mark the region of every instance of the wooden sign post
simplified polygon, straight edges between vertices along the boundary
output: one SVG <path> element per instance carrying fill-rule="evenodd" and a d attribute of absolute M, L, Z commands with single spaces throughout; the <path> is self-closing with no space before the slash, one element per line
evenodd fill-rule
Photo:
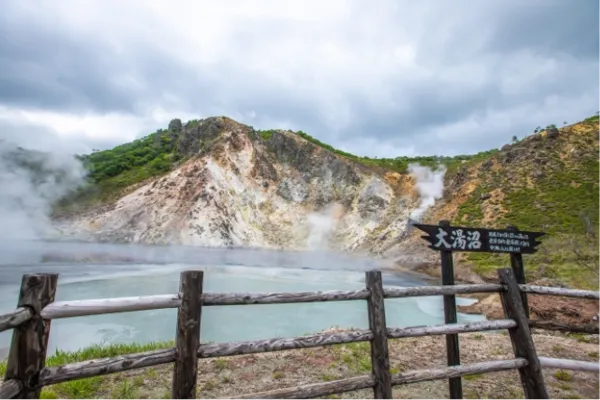
<path fill-rule="evenodd" d="M 440 221 L 438 225 L 414 224 L 414 226 L 427 234 L 421 237 L 430 243 L 429 248 L 441 252 L 442 285 L 454 285 L 453 252 L 458 251 L 498 253 L 510 253 L 511 265 L 518 283 L 523 285 L 525 281 L 522 254 L 531 254 L 537 252 L 536 248 L 541 242 L 535 240 L 546 233 L 540 232 L 530 232 L 518 231 L 516 227 L 510 226 L 505 230 L 479 228 L 457 227 L 451 226 L 449 221 Z M 448 366 L 460 365 L 460 356 L 458 334 L 448 334 L 446 337 Z M 455 295 L 444 296 L 444 315 L 446 324 L 457 323 L 457 315 Z M 462 398 L 462 381 L 459 377 L 449 379 L 450 399 L 456 399 Z M 528 317 L 529 315 L 527 297 L 523 294 L 521 298 Z"/>

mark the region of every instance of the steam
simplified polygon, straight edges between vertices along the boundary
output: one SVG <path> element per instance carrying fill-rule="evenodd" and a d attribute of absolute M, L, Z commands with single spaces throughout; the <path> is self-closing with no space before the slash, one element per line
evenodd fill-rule
<path fill-rule="evenodd" d="M 63 154 L 59 152 L 49 153 L 26 150 L 4 141 L 0 141 L 0 220 L 2 224 L 0 231 L 0 240 L 32 240 L 45 238 L 52 234 L 52 228 L 50 217 L 53 203 L 84 182 L 85 171 L 81 163 L 71 155 Z"/>
<path fill-rule="evenodd" d="M 200 268 L 239 265 L 267 268 L 361 271 L 377 268 L 379 262 L 370 258 L 345 254 L 330 250 L 328 244 L 343 210 L 340 204 L 332 204 L 308 217 L 309 232 L 307 242 L 308 251 L 277 251 L 247 248 L 212 248 L 188 246 L 105 243 L 90 242 L 85 238 L 64 237 L 54 228 L 51 218 L 54 203 L 85 183 L 86 171 L 82 164 L 67 149 L 48 152 L 26 150 L 0 139 L 0 258 L 0 282 L 18 278 L 27 271 L 34 272 L 53 271 L 57 264 L 73 264 L 94 270 L 96 265 L 136 265 L 140 268 L 147 268 L 148 264 L 168 264 L 179 263 Z"/>
<path fill-rule="evenodd" d="M 309 232 L 307 240 L 307 248 L 312 251 L 326 249 L 332 233 L 343 210 L 342 206 L 336 203 L 329 205 L 317 213 L 309 214 L 307 218 L 309 226 Z"/>
<path fill-rule="evenodd" d="M 444 184 L 444 177 L 447 169 L 443 166 L 440 166 L 438 170 L 435 171 L 428 167 L 422 166 L 418 164 L 409 164 L 408 168 L 410 173 L 416 184 L 416 189 L 420 198 L 419 206 L 411 212 L 410 217 L 411 221 L 419 222 L 428 208 L 434 205 L 435 201 L 439 199 L 443 196 Z"/>

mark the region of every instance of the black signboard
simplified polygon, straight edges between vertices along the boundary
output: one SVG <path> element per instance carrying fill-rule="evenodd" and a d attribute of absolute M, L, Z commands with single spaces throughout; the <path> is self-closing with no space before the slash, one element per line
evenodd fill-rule
<path fill-rule="evenodd" d="M 535 240 L 546 234 L 542 232 L 530 232 L 522 231 L 476 228 L 432 225 L 418 224 L 414 224 L 414 226 L 429 235 L 421 237 L 425 239 L 431 244 L 429 248 L 440 251 L 458 251 L 479 252 L 531 254 L 537 252 L 536 248 L 541 242 Z"/>

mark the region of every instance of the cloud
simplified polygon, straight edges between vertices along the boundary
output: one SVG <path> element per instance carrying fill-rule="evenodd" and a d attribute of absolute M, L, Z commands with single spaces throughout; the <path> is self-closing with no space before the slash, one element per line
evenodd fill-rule
<path fill-rule="evenodd" d="M 382 157 L 406 154 L 457 154 L 489 149 L 507 143 L 513 135 L 523 136 L 539 125 L 584 119 L 598 110 L 598 1 L 580 0 L 577 8 L 566 0 L 532 0 L 525 3 L 514 0 L 417 2 L 385 0 L 368 6 L 356 0 L 307 1 L 238 1 L 218 2 L 174 0 L 168 4 L 152 0 L 117 1 L 113 0 L 66 1 L 51 4 L 33 0 L 5 0 L 0 20 L 0 128 L 12 137 L 32 124 L 74 141 L 110 144 L 127 141 L 166 125 L 171 118 L 187 119 L 226 115 L 257 128 L 301 129 L 339 148 L 359 154 Z"/>

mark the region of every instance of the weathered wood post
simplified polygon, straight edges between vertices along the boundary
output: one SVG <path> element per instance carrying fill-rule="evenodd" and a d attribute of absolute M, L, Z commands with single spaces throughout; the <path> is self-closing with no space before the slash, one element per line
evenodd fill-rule
<path fill-rule="evenodd" d="M 535 399 L 548 399 L 549 397 L 545 384 L 540 362 L 538 358 L 525 311 L 522 300 L 520 290 L 512 269 L 500 269 L 497 271 L 501 284 L 505 286 L 506 290 L 501 293 L 501 299 L 506 319 L 514 319 L 517 323 L 516 327 L 508 329 L 515 357 L 520 358 L 524 358 L 528 361 L 527 365 L 519 369 L 519 374 L 524 390 L 526 398 Z"/>
<path fill-rule="evenodd" d="M 451 250 L 441 250 L 442 285 L 455 285 L 454 278 L 453 253 Z M 448 334 L 446 337 L 447 361 L 448 366 L 460 365 L 460 351 L 458 334 Z M 445 324 L 450 324 L 457 323 L 457 314 L 456 299 L 455 295 L 444 295 L 443 298 Z M 451 399 L 463 399 L 462 384 L 462 377 L 449 378 L 449 390 Z M 438 223 L 443 228 L 450 229 L 450 221 L 443 220 Z"/>
<path fill-rule="evenodd" d="M 181 304 L 178 310 L 175 350 L 175 363 L 173 371 L 172 394 L 172 399 L 191 399 L 196 398 L 198 354 L 200 336 L 203 283 L 203 271 L 183 271 L 180 276 L 180 288 Z"/>
<path fill-rule="evenodd" d="M 44 307 L 54 301 L 57 286 L 58 274 L 28 274 L 23 276 L 18 303 L 18 307 L 28 307 L 32 312 L 32 318 L 18 326 L 14 330 L 6 368 L 5 380 L 14 379 L 21 381 L 24 388 L 16 398 L 39 398 L 41 391 L 38 385 L 40 371 L 45 367 L 46 354 L 50 328 L 50 320 L 44 320 L 41 316 L 41 312 Z"/>
<path fill-rule="evenodd" d="M 382 283 L 382 275 L 380 271 L 368 271 L 366 274 L 366 286 L 370 293 L 367 299 L 369 322 L 369 328 L 373 334 L 373 338 L 370 342 L 371 354 L 372 373 L 375 380 L 374 393 L 374 398 L 379 399 L 392 399 L 392 394 L 391 375 L 390 368 L 386 318 L 385 313 L 383 284 Z"/>
<path fill-rule="evenodd" d="M 511 267 L 514 273 L 514 275 L 518 284 L 525 284 L 526 282 L 523 260 L 522 254 L 520 253 L 510 253 L 510 257 Z M 526 293 L 522 292 L 521 295 L 523 305 L 527 318 L 529 318 L 530 314 L 527 295 Z M 518 232 L 517 227 L 513 225 L 509 225 L 507 228 L 508 231 L 514 232 Z"/>

